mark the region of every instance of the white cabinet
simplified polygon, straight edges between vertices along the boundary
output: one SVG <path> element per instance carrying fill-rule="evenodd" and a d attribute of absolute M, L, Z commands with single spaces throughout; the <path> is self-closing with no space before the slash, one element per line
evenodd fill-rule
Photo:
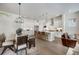
<path fill-rule="evenodd" d="M 49 32 L 48 35 L 48 41 L 52 41 L 55 40 L 55 35 L 54 37 L 55 32 Z"/>

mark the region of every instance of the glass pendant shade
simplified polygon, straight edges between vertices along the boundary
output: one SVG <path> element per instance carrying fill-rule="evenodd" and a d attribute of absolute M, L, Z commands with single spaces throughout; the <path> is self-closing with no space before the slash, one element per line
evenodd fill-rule
<path fill-rule="evenodd" d="M 14 22 L 19 23 L 24 23 L 24 21 L 22 17 L 21 16 L 15 19 L 17 20 Z"/>
<path fill-rule="evenodd" d="M 17 3 L 19 4 L 19 17 L 16 18 L 15 23 L 21 23 L 19 24 L 24 23 L 24 21 L 20 14 L 20 7 L 21 3 Z"/>

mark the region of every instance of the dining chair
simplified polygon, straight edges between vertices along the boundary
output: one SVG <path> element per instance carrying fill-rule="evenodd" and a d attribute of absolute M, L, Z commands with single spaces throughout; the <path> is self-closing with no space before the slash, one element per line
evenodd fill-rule
<path fill-rule="evenodd" d="M 15 39 L 15 35 L 13 34 L 9 34 L 11 35 L 5 36 L 5 40 L 2 44 L 3 50 L 1 54 L 2 55 L 6 50 L 6 49 L 10 48 L 9 49 L 14 52 L 14 48 L 13 50 Z"/>
<path fill-rule="evenodd" d="M 26 51 L 25 53 L 27 54 L 27 43 L 28 36 L 24 35 L 26 36 L 18 36 L 16 37 L 15 46 L 15 52 L 18 56 L 18 52 L 24 50 Z"/>

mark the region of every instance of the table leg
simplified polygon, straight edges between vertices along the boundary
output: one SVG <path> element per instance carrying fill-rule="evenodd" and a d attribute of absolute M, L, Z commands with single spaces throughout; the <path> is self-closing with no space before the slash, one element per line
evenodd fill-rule
<path fill-rule="evenodd" d="M 1 54 L 1 55 L 5 52 L 7 48 L 5 46 Z"/>

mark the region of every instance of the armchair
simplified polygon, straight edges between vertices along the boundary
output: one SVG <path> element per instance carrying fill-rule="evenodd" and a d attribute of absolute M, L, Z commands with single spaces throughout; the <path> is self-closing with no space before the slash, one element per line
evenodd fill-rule
<path fill-rule="evenodd" d="M 67 47 L 69 47 L 73 48 L 77 45 L 76 44 L 77 41 L 72 39 L 68 36 L 68 34 L 66 34 L 67 36 L 67 39 L 64 33 L 61 37 L 62 44 Z"/>

